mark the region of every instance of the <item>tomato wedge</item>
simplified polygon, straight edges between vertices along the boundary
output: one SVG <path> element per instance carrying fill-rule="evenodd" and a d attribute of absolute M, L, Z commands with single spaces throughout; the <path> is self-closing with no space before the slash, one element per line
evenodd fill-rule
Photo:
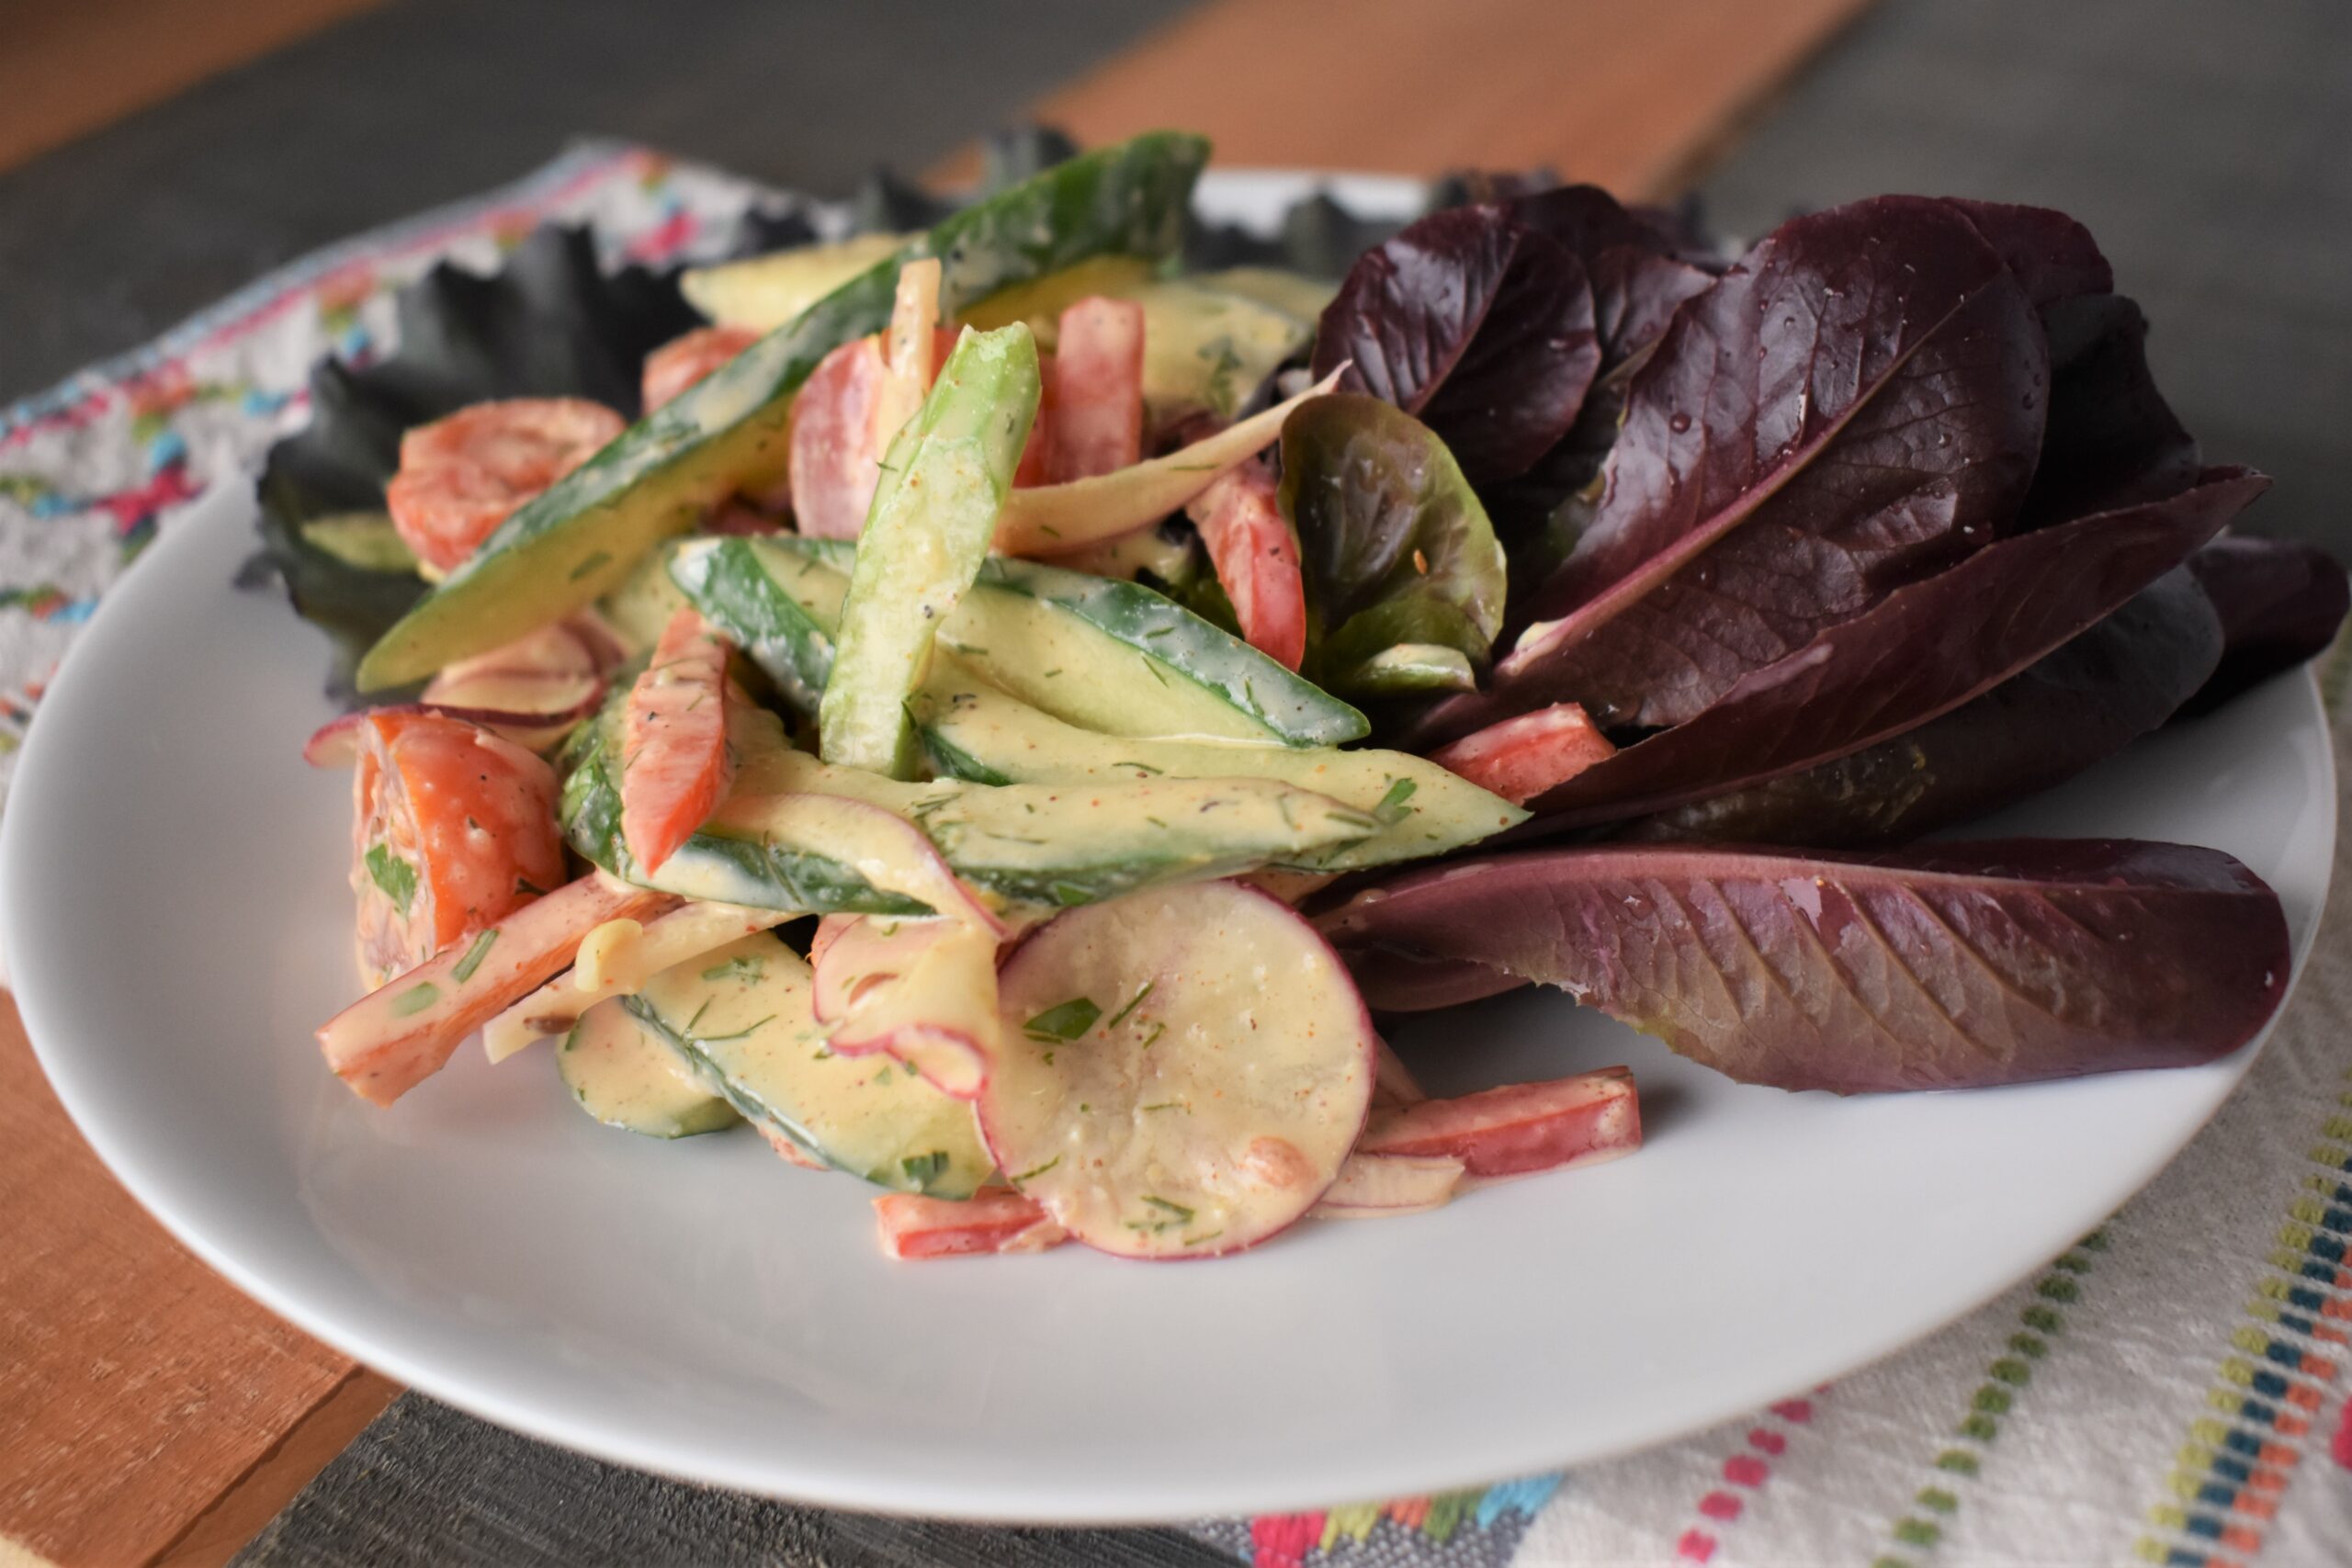
<path fill-rule="evenodd" d="M 406 433 L 401 439 L 399 468 L 387 488 L 386 503 L 396 532 L 422 561 L 445 573 L 462 563 L 508 515 L 568 474 L 620 434 L 628 423 L 611 409 L 579 398 L 507 400 L 475 404 Z"/>
<path fill-rule="evenodd" d="M 732 773 L 724 724 L 724 686 L 728 644 L 690 607 L 681 607 L 664 629 L 650 664 L 632 688 L 623 715 L 622 837 L 633 859 L 646 872 L 655 871 L 692 835 L 726 795 Z"/>
<path fill-rule="evenodd" d="M 1090 296 L 1063 310 L 1051 375 L 1056 419 L 1049 434 L 1046 479 L 1052 484 L 1101 476 L 1137 463 L 1142 457 L 1144 311 L 1137 302 Z"/>
<path fill-rule="evenodd" d="M 761 333 L 743 328 L 720 325 L 695 329 L 658 347 L 647 357 L 641 370 L 642 404 L 648 412 L 668 402 L 723 366 L 757 341 Z"/>
<path fill-rule="evenodd" d="M 1616 750 L 1577 704 L 1561 703 L 1503 721 L 1466 736 L 1430 754 L 1430 760 L 1518 807 L 1614 754 Z"/>
<path fill-rule="evenodd" d="M 1306 648 L 1307 623 L 1298 545 L 1294 531 L 1279 509 L 1275 479 L 1264 463 L 1251 459 L 1226 472 L 1186 506 L 1187 513 L 1196 524 L 1219 581 L 1231 603 L 1244 639 L 1293 671 L 1300 670 Z"/>
<path fill-rule="evenodd" d="M 564 880 L 564 861 L 556 818 L 557 782 L 551 768 L 535 754 L 471 723 L 409 707 L 367 714 L 357 723 L 352 882 L 358 902 L 357 947 L 361 975 L 370 987 L 415 966 Z"/>

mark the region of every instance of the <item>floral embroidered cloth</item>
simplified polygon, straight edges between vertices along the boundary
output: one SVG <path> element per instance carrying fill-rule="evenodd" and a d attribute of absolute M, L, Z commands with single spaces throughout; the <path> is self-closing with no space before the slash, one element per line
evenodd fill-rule
<path fill-rule="evenodd" d="M 2143 1194 L 2036 1277 L 1952 1327 L 1874 1367 L 1686 1440 L 1617 1461 L 1465 1492 L 1187 1527 L 1198 1537 L 1262 1568 L 1536 1564 L 1963 1563 L 2352 1563 L 2352 1415 L 2345 1397 L 2352 1306 L 2352 915 L 2332 914 L 2287 1017 L 2245 1083 L 2190 1149 Z M 718 241 L 758 191 L 744 182 L 632 147 L 592 143 L 506 189 L 337 246 L 266 278 L 149 345 L 0 412 L 0 787 L 50 672 L 106 589 L 178 508 L 213 484 L 246 482 L 271 441 L 303 420 L 305 374 L 322 353 L 363 358 L 387 343 L 393 289 L 445 256 L 481 268 L 541 220 L 593 221 L 612 256 L 662 261 Z"/>

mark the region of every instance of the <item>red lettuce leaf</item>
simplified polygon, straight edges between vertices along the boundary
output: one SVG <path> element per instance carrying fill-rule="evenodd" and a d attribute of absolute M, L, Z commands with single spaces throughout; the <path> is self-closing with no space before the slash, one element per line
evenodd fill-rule
<path fill-rule="evenodd" d="M 1710 288 L 1714 276 L 1679 255 L 1682 239 L 1652 213 L 1624 208 L 1600 187 L 1586 185 L 1563 186 L 1510 199 L 1503 208 L 1511 220 L 1560 243 L 1584 265 L 1593 295 L 1595 329 L 1602 350 L 1601 373 L 1615 369 L 1661 336 L 1679 305 Z"/>
<path fill-rule="evenodd" d="M 2268 479 L 2241 468 L 2212 468 L 2193 488 L 2165 500 L 2100 513 L 1996 542 L 1936 576 L 1894 591 L 1866 614 L 1833 626 L 1795 653 L 1749 673 L 1700 715 L 1620 751 L 1529 805 L 1554 829 L 1645 815 L 1840 757 L 1911 729 L 2003 682 L 2109 614 L 2211 537 L 2265 489 Z M 1568 687 L 1521 705 L 1579 698 Z"/>
<path fill-rule="evenodd" d="M 1575 254 L 1489 206 L 1457 209 L 1426 217 L 1358 259 L 1319 322 L 1312 368 L 1318 380 L 1348 363 L 1347 389 L 1367 392 L 1417 416 L 1444 440 L 1474 485 L 1507 480 L 1528 468 L 1568 430 L 1600 365 L 1590 288 Z"/>
<path fill-rule="evenodd" d="M 2027 491 L 2043 433 L 2048 352 L 2029 293 L 1960 209 L 1935 199 L 1886 197 L 1793 220 L 1769 237 L 1710 290 L 1685 303 L 1633 382 L 1597 509 L 1568 560 L 1530 602 L 1530 614 L 1545 618 L 1498 667 L 1495 690 L 1441 718 L 1442 739 L 1532 706 L 1525 682 L 1567 688 L 1603 724 L 1644 728 L 1682 723 L 1753 671 L 2004 532 Z"/>
<path fill-rule="evenodd" d="M 2207 712 L 2275 674 L 2315 657 L 2334 642 L 2352 599 L 2345 570 L 2330 554 L 2311 544 L 2233 535 L 2214 540 L 2190 558 L 2188 565 L 2218 612 L 2226 644 L 2218 669 L 2182 711 L 2188 715 Z"/>
<path fill-rule="evenodd" d="M 2245 1044 L 2278 1007 L 2290 973 L 2288 930 L 2276 895 L 2244 865 L 2216 850 L 2124 840 L 2027 840 L 1926 846 L 1894 856 L 1863 857 L 1697 847 L 1607 845 L 1483 858 L 1403 874 L 1317 920 L 1376 998 L 1383 971 L 1404 960 L 1430 994 L 1475 995 L 1503 975 L 1555 986 L 1742 1082 L 1846 1093 L 1985 1086 L 2210 1062 Z"/>
<path fill-rule="evenodd" d="M 1917 728 L 1838 759 L 1683 806 L 1630 824 L 1622 836 L 1632 840 L 1792 844 L 1822 849 L 1861 849 L 1900 844 L 2019 802 L 2072 777 L 2163 725 L 2207 682 L 2222 655 L 2222 619 L 2188 568 L 2179 568 L 2156 581 L 2120 609 L 2001 684 Z"/>

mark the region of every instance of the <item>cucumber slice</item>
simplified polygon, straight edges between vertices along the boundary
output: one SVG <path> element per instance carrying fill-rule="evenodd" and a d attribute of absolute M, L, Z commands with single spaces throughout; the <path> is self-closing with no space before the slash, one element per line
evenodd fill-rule
<path fill-rule="evenodd" d="M 1271 897 L 1227 881 L 1154 890 L 1065 914 L 1030 936 L 1000 973 L 1002 1045 L 977 1102 L 989 1147 L 1013 1184 L 1087 1245 L 1125 1257 L 1207 1258 L 1256 1245 L 1305 1215 L 1333 1182 L 1365 1122 L 1374 1080 L 1376 1037 L 1363 1002 L 1338 957 L 1307 923 Z"/>
<path fill-rule="evenodd" d="M 652 650 L 677 611 L 688 602 L 669 574 L 667 556 L 677 547 L 665 544 L 649 554 L 616 589 L 597 603 L 596 608 L 632 657 Z"/>
<path fill-rule="evenodd" d="M 905 705 L 929 662 L 935 636 L 961 601 L 985 558 L 1041 396 L 1035 344 L 1019 323 L 989 333 L 966 330 L 915 415 L 892 441 L 854 561 L 831 673 L 820 703 L 820 735 L 825 761 L 910 778 L 920 756 Z"/>
<path fill-rule="evenodd" d="M 389 629 L 361 662 L 356 679 L 362 692 L 405 684 L 576 610 L 618 587 L 655 543 L 684 531 L 750 473 L 772 469 L 786 446 L 791 396 L 831 348 L 888 324 L 899 265 L 922 254 L 943 260 L 942 309 L 953 312 L 1010 287 L 1102 254 L 1169 255 L 1179 246 L 1191 188 L 1208 152 L 1199 137 L 1155 132 L 1076 158 L 954 214 L 928 234 L 842 285 L 718 370 L 625 432 L 600 454 L 507 518 L 477 551 Z"/>
<path fill-rule="evenodd" d="M 689 270 L 680 276 L 680 288 L 688 302 L 715 322 L 765 333 L 786 325 L 836 289 L 900 253 L 913 242 L 914 236 L 874 233 Z"/>
<path fill-rule="evenodd" d="M 557 1051 L 560 1075 L 583 1110 L 600 1122 L 650 1137 L 673 1139 L 725 1130 L 741 1120 L 727 1100 L 713 1090 L 708 1080 L 647 1029 L 615 998 L 597 1004 L 580 1018 Z"/>
<path fill-rule="evenodd" d="M 1435 856 L 1476 842 L 1527 819 L 1528 813 L 1437 764 L 1409 754 L 1376 750 L 1303 749 L 1107 737 L 1079 729 L 952 669 L 942 669 L 917 696 L 911 707 L 933 762 L 943 773 L 983 783 L 1069 784 L 1169 778 L 1265 778 L 1316 792 L 1374 817 L 1383 824 L 1378 831 L 1353 843 L 1329 848 L 1284 864 L 1295 869 L 1334 872 Z"/>
<path fill-rule="evenodd" d="M 1241 641 L 1148 588 L 1024 560 L 991 557 L 937 637 L 974 675 L 1070 724 L 1106 734 L 1270 742 L 1296 746 L 1337 745 L 1369 732 L 1364 716 Z M 837 626 L 854 542 L 788 538 L 695 540 L 679 547 L 672 575 L 707 617 L 749 651 L 778 682 L 822 680 L 808 626 L 825 632 Z"/>
<path fill-rule="evenodd" d="M 735 795 L 651 876 L 630 858 L 620 832 L 613 706 L 576 739 L 560 806 L 567 837 L 577 852 L 620 878 L 688 897 L 794 912 L 929 913 L 923 905 L 875 888 L 841 858 L 779 842 L 762 822 L 763 808 L 774 796 L 809 792 L 866 802 L 911 821 L 924 831 L 959 877 L 1010 902 L 1056 908 L 1090 902 L 1155 884 L 1230 875 L 1272 863 L 1290 863 L 1380 830 L 1376 818 L 1317 794 L 1259 778 L 1154 779 L 1073 786 L 1049 784 L 992 787 L 956 781 L 909 784 L 860 770 L 832 767 L 788 747 L 776 716 L 741 703 L 730 708 L 729 742 L 738 758 Z"/>
<path fill-rule="evenodd" d="M 968 1197 L 993 1173 L 968 1105 L 948 1098 L 886 1058 L 837 1056 L 827 1050 L 811 1006 L 812 982 L 808 964 L 772 934 L 760 932 L 660 975 L 620 1006 L 717 1086 L 737 1112 L 828 1165 L 889 1189 L 951 1198 Z"/>

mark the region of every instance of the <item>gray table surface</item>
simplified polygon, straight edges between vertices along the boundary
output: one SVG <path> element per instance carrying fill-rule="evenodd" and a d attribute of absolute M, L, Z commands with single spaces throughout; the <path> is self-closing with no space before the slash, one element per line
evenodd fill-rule
<path fill-rule="evenodd" d="M 838 194 L 877 160 L 916 169 L 1180 7 L 1046 0 L 996 6 L 800 0 L 649 8 L 615 0 L 474 7 L 451 0 L 403 0 L 0 177 L 0 398 L 29 390 L 102 354 L 136 343 L 256 273 L 326 240 L 512 176 L 580 130 L 636 137 L 782 185 Z M 2151 353 L 2165 386 L 2212 459 L 2254 463 L 2279 479 L 2252 525 L 2352 547 L 2352 9 L 2319 0 L 1886 1 L 1808 72 L 1703 185 L 1708 216 L 1731 232 L 1758 233 L 1792 209 L 1894 189 L 2056 204 L 2087 220 L 2156 324 Z M 404 1396 L 249 1547 L 245 1567 L 410 1563 L 1164 1564 L 1230 1562 L 1241 1530 L 1015 1531 L 864 1517 L 719 1494 L 628 1472 L 507 1434 L 413 1395 Z"/>

